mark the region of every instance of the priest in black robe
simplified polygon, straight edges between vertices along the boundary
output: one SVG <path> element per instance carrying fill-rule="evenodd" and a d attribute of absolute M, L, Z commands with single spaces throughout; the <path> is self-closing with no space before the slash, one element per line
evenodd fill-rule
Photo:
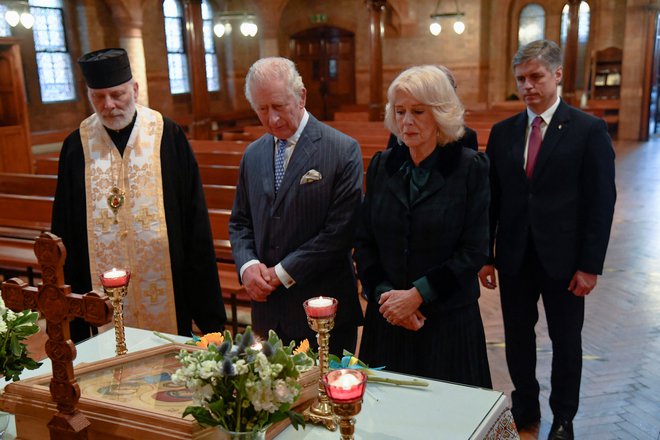
<path fill-rule="evenodd" d="M 84 55 L 79 62 L 88 87 L 88 96 L 95 112 L 65 139 L 60 155 L 57 187 L 53 209 L 52 232 L 61 237 L 66 247 L 65 279 L 75 293 L 84 293 L 93 289 L 101 291 L 99 274 L 114 268 L 131 270 L 131 280 L 126 298 L 124 318 L 127 325 L 185 335 L 191 335 L 193 320 L 203 333 L 223 331 L 226 318 L 220 287 L 209 219 L 197 163 L 183 130 L 171 120 L 148 108 L 137 104 L 138 85 L 132 77 L 127 54 L 123 49 L 104 49 Z M 72 340 L 79 341 L 91 335 L 89 326 L 78 319 L 71 324 Z"/>

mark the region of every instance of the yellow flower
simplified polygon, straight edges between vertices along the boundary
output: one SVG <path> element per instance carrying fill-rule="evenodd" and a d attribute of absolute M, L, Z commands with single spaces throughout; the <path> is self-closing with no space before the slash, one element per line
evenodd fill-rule
<path fill-rule="evenodd" d="M 224 340 L 223 334 L 218 332 L 209 333 L 201 337 L 199 341 L 196 342 L 196 345 L 203 348 L 207 348 L 209 344 L 213 344 L 219 346 Z"/>
<path fill-rule="evenodd" d="M 300 344 L 293 352 L 294 355 L 301 353 L 306 353 L 309 351 L 310 347 L 309 341 L 305 338 Z"/>

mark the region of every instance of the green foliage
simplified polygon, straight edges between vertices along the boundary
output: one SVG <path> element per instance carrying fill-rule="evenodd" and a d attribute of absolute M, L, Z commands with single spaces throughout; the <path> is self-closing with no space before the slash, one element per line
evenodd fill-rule
<path fill-rule="evenodd" d="M 0 373 L 4 376 L 6 381 L 16 381 L 20 379 L 20 375 L 24 369 L 32 370 L 37 368 L 42 364 L 30 359 L 27 347 L 23 342 L 26 338 L 40 331 L 37 323 L 39 316 L 38 312 L 26 311 L 16 313 L 6 308 L 4 302 L 0 296 Z"/>

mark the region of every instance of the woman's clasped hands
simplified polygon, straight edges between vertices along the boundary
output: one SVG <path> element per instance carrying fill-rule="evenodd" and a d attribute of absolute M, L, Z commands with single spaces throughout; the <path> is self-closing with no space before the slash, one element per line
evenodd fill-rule
<path fill-rule="evenodd" d="M 416 287 L 406 290 L 391 290 L 384 293 L 380 296 L 379 303 L 380 306 L 379 311 L 384 318 L 391 324 L 400 326 L 409 330 L 416 331 L 420 329 L 424 324 L 426 317 L 418 310 L 423 301 L 422 297 Z"/>

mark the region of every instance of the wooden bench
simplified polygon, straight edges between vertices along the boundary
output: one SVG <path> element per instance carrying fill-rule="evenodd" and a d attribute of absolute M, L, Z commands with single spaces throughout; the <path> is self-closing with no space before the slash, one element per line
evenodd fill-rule
<path fill-rule="evenodd" d="M 203 184 L 208 185 L 222 185 L 237 186 L 239 175 L 239 166 L 209 165 L 200 165 L 199 170 L 201 178 Z"/>
<path fill-rule="evenodd" d="M 208 209 L 219 209 L 232 210 L 236 190 L 236 186 L 222 185 L 204 185 L 203 188 Z"/>
<path fill-rule="evenodd" d="M 195 156 L 199 165 L 214 165 L 235 166 L 239 166 L 243 156 L 243 152 L 225 151 L 215 151 L 211 152 L 196 152 Z"/>
<path fill-rule="evenodd" d="M 31 146 L 48 144 L 57 143 L 61 144 L 69 134 L 73 132 L 77 127 L 72 128 L 60 129 L 53 130 L 35 131 L 30 133 L 31 141 Z"/>
<path fill-rule="evenodd" d="M 58 168 L 59 158 L 48 155 L 39 155 L 35 156 L 34 163 L 34 170 L 35 174 L 48 175 L 58 175 Z"/>
<path fill-rule="evenodd" d="M 238 152 L 243 153 L 249 144 L 249 142 L 245 141 L 223 140 L 190 140 L 189 142 L 193 151 L 196 155 L 203 152 Z"/>
<path fill-rule="evenodd" d="M 57 183 L 57 175 L 51 175 L 24 174 L 16 173 L 0 173 L 0 193 L 22 195 L 45 196 L 54 196 Z"/>

